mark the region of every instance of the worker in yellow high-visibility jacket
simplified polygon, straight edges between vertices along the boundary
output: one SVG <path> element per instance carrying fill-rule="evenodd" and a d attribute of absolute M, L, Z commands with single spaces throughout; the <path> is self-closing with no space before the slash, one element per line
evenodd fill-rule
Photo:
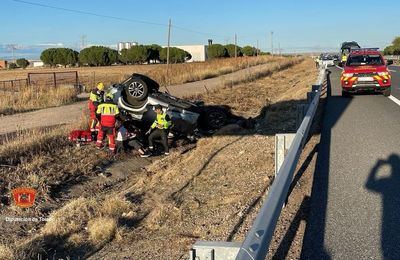
<path fill-rule="evenodd" d="M 96 116 L 96 112 L 97 108 L 100 103 L 104 102 L 104 84 L 101 82 L 99 82 L 96 87 L 96 88 L 91 91 L 90 93 L 88 106 L 90 113 L 90 130 L 92 133 L 96 131 L 98 131 L 99 126 L 99 122 Z"/>
<path fill-rule="evenodd" d="M 154 141 L 157 139 L 161 139 L 161 143 L 163 146 L 164 150 L 164 154 L 167 155 L 169 154 L 168 139 L 168 134 L 170 126 L 172 125 L 170 117 L 163 110 L 161 105 L 156 105 L 155 107 L 155 111 L 157 115 L 155 120 L 146 134 L 150 134 L 148 138 L 149 146 L 150 153 L 145 153 L 147 154 L 142 155 L 142 157 L 146 157 L 150 156 L 150 155 L 154 149 Z"/>

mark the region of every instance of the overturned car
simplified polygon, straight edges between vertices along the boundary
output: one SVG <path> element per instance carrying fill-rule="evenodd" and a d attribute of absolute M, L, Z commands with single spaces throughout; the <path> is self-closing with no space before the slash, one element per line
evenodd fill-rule
<path fill-rule="evenodd" d="M 109 91 L 113 94 L 115 103 L 118 104 L 122 114 L 129 118 L 135 126 L 143 130 L 147 130 L 155 119 L 156 115 L 153 109 L 154 105 L 161 105 L 172 120 L 173 125 L 171 130 L 174 134 L 191 135 L 197 130 L 205 132 L 211 132 L 218 129 L 227 124 L 239 121 L 241 119 L 231 114 L 229 108 L 218 106 L 204 106 L 204 103 L 200 101 L 192 102 L 178 98 L 167 93 L 159 91 L 160 87 L 157 82 L 146 76 L 139 74 L 134 74 L 121 83 L 112 85 Z"/>

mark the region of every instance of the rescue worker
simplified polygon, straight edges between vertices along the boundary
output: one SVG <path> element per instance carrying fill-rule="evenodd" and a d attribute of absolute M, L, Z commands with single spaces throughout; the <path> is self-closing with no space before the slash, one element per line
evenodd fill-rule
<path fill-rule="evenodd" d="M 155 120 L 146 134 L 150 134 L 148 138 L 150 154 L 154 151 L 154 143 L 155 139 L 160 139 L 164 149 L 164 154 L 167 155 L 169 154 L 168 139 L 167 140 L 168 135 L 168 131 L 171 125 L 171 120 L 169 116 L 165 113 L 164 112 L 161 105 L 156 105 L 155 107 L 155 111 L 157 115 Z M 143 155 L 141 156 L 143 157 L 147 157 L 151 155 L 147 153 Z"/>
<path fill-rule="evenodd" d="M 104 93 L 104 84 L 101 82 L 99 82 L 96 87 L 97 88 L 93 89 L 90 93 L 89 100 L 90 121 L 90 130 L 92 133 L 92 137 L 95 137 L 95 132 L 98 131 L 99 126 L 98 124 L 98 120 L 96 116 L 96 112 L 98 105 L 104 101 L 103 99 Z"/>
<path fill-rule="evenodd" d="M 143 148 L 143 143 L 140 137 L 140 130 L 136 128 L 133 128 L 128 125 L 129 124 L 125 122 L 121 124 L 121 126 L 117 128 L 116 141 L 116 148 L 118 153 L 121 151 L 128 151 L 132 148 L 136 150 L 139 155 L 144 155 L 145 153 L 144 149 Z"/>
<path fill-rule="evenodd" d="M 115 137 L 115 126 L 117 117 L 119 117 L 119 110 L 117 105 L 113 103 L 113 95 L 110 93 L 106 93 L 106 102 L 100 104 L 97 108 L 96 114 L 100 116 L 100 127 L 97 138 L 96 145 L 99 149 L 102 147 L 103 140 L 105 134 L 108 139 L 108 145 L 110 152 L 114 153 L 116 152 Z"/>

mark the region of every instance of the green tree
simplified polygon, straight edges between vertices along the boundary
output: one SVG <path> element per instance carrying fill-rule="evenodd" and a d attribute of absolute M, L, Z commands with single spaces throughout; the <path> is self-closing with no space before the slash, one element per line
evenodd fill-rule
<path fill-rule="evenodd" d="M 16 64 L 20 67 L 24 69 L 30 64 L 29 61 L 24 58 L 21 58 L 16 60 Z"/>
<path fill-rule="evenodd" d="M 383 51 L 384 55 L 400 55 L 400 37 L 395 37 L 393 41 L 392 40 L 392 45 L 387 46 Z"/>
<path fill-rule="evenodd" d="M 388 46 L 384 49 L 383 54 L 386 55 L 394 55 L 394 51 L 395 49 L 393 45 L 389 45 L 391 46 Z"/>
<path fill-rule="evenodd" d="M 169 49 L 170 55 L 170 63 L 182 63 L 190 59 L 191 59 L 191 54 L 186 51 L 179 48 L 174 47 L 170 47 L 170 51 Z M 167 48 L 162 48 L 160 52 L 160 61 L 165 62 L 167 61 Z"/>
<path fill-rule="evenodd" d="M 224 46 L 227 51 L 229 57 L 235 57 L 235 45 L 233 44 L 228 44 Z M 241 47 L 237 46 L 236 47 L 236 52 L 237 56 L 242 56 L 242 54 Z"/>
<path fill-rule="evenodd" d="M 255 48 L 251 46 L 246 46 L 242 48 L 242 51 L 245 56 L 255 56 L 257 51 L 256 48 Z"/>
<path fill-rule="evenodd" d="M 51 48 L 44 50 L 41 54 L 40 59 L 47 65 L 54 66 L 58 65 L 62 65 L 66 67 L 68 65 L 75 65 L 78 61 L 78 52 L 73 50 L 69 48 Z"/>
<path fill-rule="evenodd" d="M 119 56 L 119 60 L 123 63 L 125 64 L 129 64 L 130 63 L 128 55 L 128 49 L 122 49 Z"/>
<path fill-rule="evenodd" d="M 397 49 L 400 49 L 400 37 L 394 37 L 396 38 L 392 41 L 392 45 Z"/>
<path fill-rule="evenodd" d="M 118 55 L 116 51 L 107 47 L 101 46 L 92 46 L 82 50 L 78 55 L 79 63 L 83 65 L 96 66 L 108 66 L 117 62 L 118 60 Z"/>
<path fill-rule="evenodd" d="M 158 60 L 160 60 L 160 52 L 162 49 L 162 47 L 161 46 L 156 44 L 151 44 L 153 45 L 149 45 L 145 46 L 148 48 L 148 62 L 152 61 L 155 62 Z"/>
<path fill-rule="evenodd" d="M 212 59 L 214 58 L 218 58 L 227 57 L 228 55 L 228 53 L 225 47 L 220 44 L 213 44 L 209 46 L 208 47 L 208 57 Z"/>
<path fill-rule="evenodd" d="M 119 62 L 118 51 L 110 48 L 108 48 L 107 53 L 110 63 L 110 64 L 114 64 Z"/>
<path fill-rule="evenodd" d="M 126 64 L 141 64 L 146 62 L 149 58 L 149 53 L 150 51 L 148 47 L 143 45 L 135 45 L 137 46 L 133 46 L 129 49 L 125 49 L 121 51 L 121 55 L 120 60 Z"/>
<path fill-rule="evenodd" d="M 57 51 L 57 49 L 55 48 L 50 48 L 43 51 L 42 52 L 40 58 L 43 62 L 44 64 L 49 65 L 52 67 L 56 65 L 57 63 L 55 61 L 55 55 Z"/>

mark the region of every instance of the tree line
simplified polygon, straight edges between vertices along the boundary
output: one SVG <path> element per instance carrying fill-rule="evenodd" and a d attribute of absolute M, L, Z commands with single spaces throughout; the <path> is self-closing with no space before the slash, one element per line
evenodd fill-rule
<path fill-rule="evenodd" d="M 120 53 L 112 48 L 101 46 L 93 46 L 85 48 L 78 52 L 69 48 L 50 48 L 45 50 L 41 53 L 40 58 L 44 64 L 53 67 L 58 65 L 67 66 L 108 66 L 114 64 L 133 64 L 154 63 L 159 62 L 163 63 L 167 62 L 167 48 L 154 44 L 149 45 L 135 45 L 128 49 L 123 49 Z M 246 46 L 242 47 L 231 44 L 224 45 L 218 44 L 213 44 L 208 47 L 208 58 L 213 59 L 231 57 L 235 57 L 235 48 L 237 57 L 246 56 L 265 55 L 270 53 L 264 53 L 252 46 Z M 182 63 L 192 58 L 191 54 L 184 50 L 174 47 L 169 47 L 169 59 L 170 63 Z M 14 63 L 10 64 L 9 68 L 18 68 L 16 67 L 26 68 L 29 64 L 28 60 L 21 58 Z"/>
<path fill-rule="evenodd" d="M 208 46 L 208 57 L 212 59 L 217 58 L 231 57 L 235 57 L 235 47 L 236 49 L 236 56 L 249 56 L 264 55 L 271 54 L 268 52 L 262 52 L 258 49 L 252 46 L 243 46 L 245 47 L 236 46 L 233 44 L 222 45 L 220 44 L 214 44 L 210 46 Z"/>
<path fill-rule="evenodd" d="M 383 52 L 385 56 L 386 55 L 400 55 L 400 37 L 396 37 L 392 42 L 392 44 L 386 47 Z"/>
<path fill-rule="evenodd" d="M 82 66 L 108 66 L 114 64 L 140 64 L 154 62 L 166 62 L 167 58 L 167 49 L 155 44 L 151 45 L 137 45 L 127 49 L 123 49 L 120 54 L 119 52 L 111 48 L 102 46 L 92 46 L 81 50 L 79 53 L 69 48 L 52 48 L 44 50 L 41 54 L 40 59 L 47 65 L 52 66 L 61 65 L 68 66 L 66 65 L 75 66 L 75 65 Z M 191 58 L 190 54 L 182 49 L 171 47 L 170 50 L 170 63 L 182 63 Z"/>

